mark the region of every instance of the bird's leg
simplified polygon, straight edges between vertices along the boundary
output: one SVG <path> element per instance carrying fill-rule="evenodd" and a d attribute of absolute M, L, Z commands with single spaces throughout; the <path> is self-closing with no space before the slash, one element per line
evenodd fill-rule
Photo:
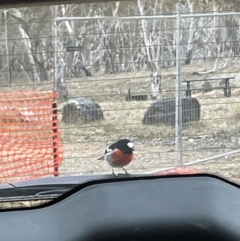
<path fill-rule="evenodd" d="M 129 174 L 123 166 L 122 168 L 125 172 L 126 175 L 129 176 Z"/>
<path fill-rule="evenodd" d="M 116 177 L 117 176 L 114 172 L 113 167 L 112 168 L 112 175 Z"/>

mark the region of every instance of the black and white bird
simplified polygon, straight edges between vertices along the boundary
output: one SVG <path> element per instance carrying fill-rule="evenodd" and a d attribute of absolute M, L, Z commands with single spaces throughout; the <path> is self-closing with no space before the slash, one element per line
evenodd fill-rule
<path fill-rule="evenodd" d="M 113 168 L 122 168 L 125 172 L 128 176 L 128 174 L 124 166 L 130 164 L 133 159 L 134 155 L 133 151 L 135 151 L 134 149 L 134 145 L 132 141 L 128 139 L 121 139 L 116 142 L 110 145 L 105 151 L 104 155 L 97 160 L 106 160 L 108 164 L 112 167 L 112 173 L 115 177 L 116 175 L 113 170 Z"/>

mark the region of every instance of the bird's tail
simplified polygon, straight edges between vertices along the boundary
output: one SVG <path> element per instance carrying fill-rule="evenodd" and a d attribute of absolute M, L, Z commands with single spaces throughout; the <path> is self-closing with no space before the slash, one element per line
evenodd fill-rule
<path fill-rule="evenodd" d="M 96 160 L 104 160 L 104 156 L 101 157 Z"/>

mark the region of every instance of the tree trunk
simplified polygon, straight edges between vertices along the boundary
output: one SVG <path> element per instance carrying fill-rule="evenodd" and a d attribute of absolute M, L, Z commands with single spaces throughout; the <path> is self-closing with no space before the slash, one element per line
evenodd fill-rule
<path fill-rule="evenodd" d="M 59 93 L 59 97 L 62 99 L 67 99 L 68 95 L 68 90 L 65 83 L 64 69 L 65 65 L 63 58 L 60 56 L 58 59 L 57 71 L 56 76 L 57 74 L 57 92 Z"/>
<path fill-rule="evenodd" d="M 20 21 L 20 23 L 18 28 L 22 37 L 24 40 L 24 42 L 26 50 L 30 63 L 32 66 L 32 67 L 34 78 L 36 81 L 40 82 L 40 78 L 38 73 L 37 71 L 37 67 L 33 57 L 32 48 L 32 46 L 29 35 L 26 30 L 26 23 L 22 14 L 18 9 L 10 9 L 9 11 L 9 15 L 13 18 L 19 21 Z"/>

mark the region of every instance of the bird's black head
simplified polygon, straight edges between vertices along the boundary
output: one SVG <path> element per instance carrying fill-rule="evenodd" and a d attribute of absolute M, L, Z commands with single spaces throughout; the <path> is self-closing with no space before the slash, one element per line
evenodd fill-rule
<path fill-rule="evenodd" d="M 126 154 L 130 154 L 128 155 L 133 154 L 131 153 L 136 150 L 134 150 L 134 145 L 132 141 L 128 139 L 121 139 L 117 141 L 116 144 L 117 149 L 118 149 L 125 153 Z"/>

